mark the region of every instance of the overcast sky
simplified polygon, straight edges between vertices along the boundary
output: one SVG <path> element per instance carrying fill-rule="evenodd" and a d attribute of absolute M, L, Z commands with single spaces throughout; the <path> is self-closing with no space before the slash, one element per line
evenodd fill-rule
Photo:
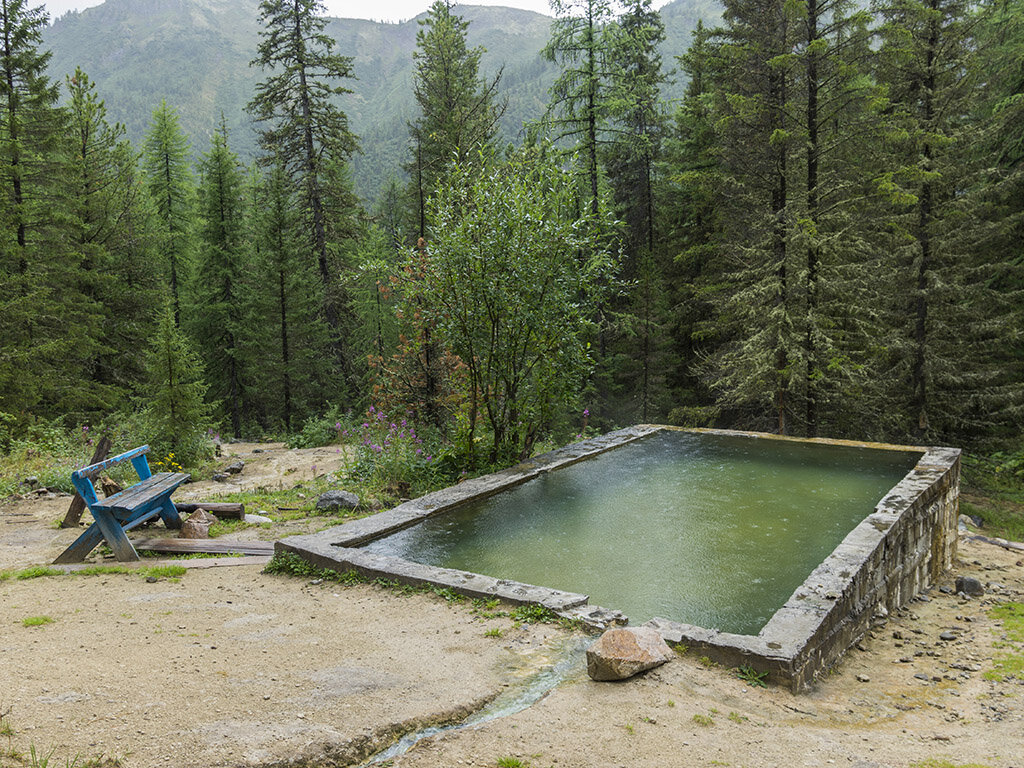
<path fill-rule="evenodd" d="M 396 21 L 410 19 L 427 9 L 432 0 L 323 0 L 329 16 L 372 19 L 380 21 Z M 548 0 L 476 0 L 466 4 L 483 5 L 499 5 L 532 10 L 550 15 Z M 103 0 L 47 0 L 42 3 L 46 6 L 53 20 L 68 10 L 78 10 L 100 4 Z M 657 7 L 669 0 L 654 3 Z"/>

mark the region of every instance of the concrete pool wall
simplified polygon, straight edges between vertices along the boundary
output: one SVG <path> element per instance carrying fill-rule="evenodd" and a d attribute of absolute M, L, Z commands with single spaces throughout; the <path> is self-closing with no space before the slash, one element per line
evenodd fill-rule
<path fill-rule="evenodd" d="M 811 574 L 757 635 L 736 635 L 658 618 L 649 622 L 666 637 L 728 666 L 748 666 L 797 691 L 806 688 L 819 673 L 834 665 L 846 650 L 863 636 L 875 619 L 899 607 L 933 583 L 953 565 L 957 538 L 960 450 L 948 448 L 915 448 L 848 441 L 791 438 L 755 433 L 719 430 L 686 430 L 767 439 L 921 452 L 921 459 Z M 414 584 L 436 584 L 469 596 L 540 604 L 560 614 L 598 628 L 627 619 L 615 610 L 589 605 L 587 596 L 462 571 L 431 566 L 359 550 L 360 545 L 472 500 L 496 494 L 539 475 L 569 465 L 673 426 L 639 425 L 576 443 L 493 473 L 409 501 L 389 510 L 318 533 L 277 541 L 276 552 L 291 552 L 321 567 Z"/>

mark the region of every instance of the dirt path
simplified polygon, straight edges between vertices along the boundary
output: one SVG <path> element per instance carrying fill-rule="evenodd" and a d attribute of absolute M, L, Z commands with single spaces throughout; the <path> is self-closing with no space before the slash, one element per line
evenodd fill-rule
<path fill-rule="evenodd" d="M 261 573 L 259 565 L 191 569 L 179 580 L 148 582 L 139 575 L 66 576 L 0 581 L 0 766 L 30 766 L 29 747 L 61 764 L 105 755 L 126 768 L 185 766 L 349 765 L 419 723 L 460 718 L 551 660 L 564 633 L 548 626 L 515 627 L 508 618 L 480 618 L 467 603 L 450 605 L 436 595 L 402 595 L 369 585 L 347 587 Z M 589 682 L 580 661 L 574 674 L 538 703 L 515 715 L 429 738 L 394 760 L 393 766 L 496 766 L 501 758 L 537 768 L 645 766 L 910 766 L 925 762 L 1024 768 L 1024 683 L 984 681 L 1002 633 L 986 610 L 996 601 L 1024 601 L 1024 558 L 986 543 L 963 543 L 954 575 L 971 575 L 994 585 L 982 599 L 969 600 L 934 589 L 850 652 L 842 666 L 807 695 L 748 686 L 728 670 L 708 667 L 688 655 L 635 680 L 614 684 Z M 67 508 L 67 498 L 0 504 L 0 570 L 50 562 L 77 533 L 51 528 Z M 288 451 L 280 446 L 231 446 L 248 462 L 236 485 L 304 482 L 330 467 L 331 451 Z M 186 489 L 207 500 L 224 486 L 194 484 Z M 40 615 L 53 621 L 27 628 L 23 620 Z"/>

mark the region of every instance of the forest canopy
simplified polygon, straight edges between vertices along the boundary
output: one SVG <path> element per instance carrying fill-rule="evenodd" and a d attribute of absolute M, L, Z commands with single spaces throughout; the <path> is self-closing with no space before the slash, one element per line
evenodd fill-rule
<path fill-rule="evenodd" d="M 506 108 L 497 74 L 481 71 L 482 48 L 467 44 L 468 23 L 446 0 L 434 0 L 410 51 L 414 109 L 402 158 L 369 207 L 354 193 L 353 160 L 361 146 L 345 114 L 357 63 L 329 34 L 317 0 L 261 2 L 248 109 L 258 131 L 258 157 L 243 163 L 225 119 L 197 157 L 173 102 L 155 104 L 137 147 L 108 116 L 104 98 L 82 68 L 51 81 L 42 36 L 48 16 L 28 0 L 0 0 L 0 451 L 40 423 L 119 426 L 193 463 L 203 460 L 212 435 L 309 439 L 325 424 L 357 424 L 371 408 L 432 434 L 450 476 L 527 457 L 539 447 L 636 421 L 761 430 L 786 434 L 1019 450 L 1022 412 L 1021 263 L 1024 258 L 1024 1 L 892 0 L 865 5 L 844 0 L 725 0 L 720 26 L 698 25 L 687 48 L 663 60 L 664 24 L 649 0 L 553 0 L 550 42 L 537 58 L 557 70 L 542 107 L 511 144 L 499 136 Z M 664 96 L 673 81 L 686 89 L 680 101 Z"/>

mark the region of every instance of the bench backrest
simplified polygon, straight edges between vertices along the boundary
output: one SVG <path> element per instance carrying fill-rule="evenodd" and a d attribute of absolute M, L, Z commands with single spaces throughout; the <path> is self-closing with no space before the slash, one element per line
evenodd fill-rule
<path fill-rule="evenodd" d="M 109 468 L 125 461 L 131 461 L 140 481 L 149 478 L 151 473 L 146 456 L 150 449 L 148 445 L 144 445 L 100 462 L 74 471 L 71 476 L 72 483 L 87 505 L 91 508 L 98 500 L 93 481 L 100 473 Z"/>

